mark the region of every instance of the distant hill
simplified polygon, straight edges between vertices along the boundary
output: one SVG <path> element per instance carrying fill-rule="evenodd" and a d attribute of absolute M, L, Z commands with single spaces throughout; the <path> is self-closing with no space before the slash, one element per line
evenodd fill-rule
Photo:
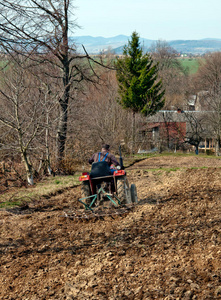
<path fill-rule="evenodd" d="M 123 50 L 123 46 L 129 42 L 127 41 L 131 38 L 128 36 L 122 35 L 118 35 L 118 36 L 107 38 L 102 37 L 82 36 L 71 37 L 70 39 L 71 41 L 76 43 L 80 52 L 82 52 L 82 48 L 81 45 L 83 44 L 89 54 L 98 54 L 102 52 L 110 50 L 120 54 Z M 145 47 L 150 47 L 150 46 L 154 41 L 155 40 L 151 40 L 140 38 L 141 43 L 144 43 Z"/>
<path fill-rule="evenodd" d="M 126 45 L 131 37 L 123 35 L 118 35 L 118 36 L 107 38 L 102 37 L 82 36 L 71 37 L 70 40 L 76 44 L 79 52 L 83 52 L 82 43 L 89 54 L 98 54 L 102 52 L 111 51 L 117 54 L 122 54 L 124 45 Z M 199 54 L 201 55 L 207 52 L 221 51 L 221 39 L 205 38 L 207 39 L 195 40 L 177 40 L 167 41 L 170 46 L 180 53 L 193 54 Z M 147 52 L 151 45 L 157 41 L 143 38 L 140 38 L 141 44 L 144 48 Z"/>
<path fill-rule="evenodd" d="M 221 40 L 219 39 L 204 39 L 200 40 L 179 40 L 171 41 L 169 42 L 170 46 L 174 48 L 176 50 L 181 53 L 182 53 L 203 54 L 207 52 L 221 51 Z"/>

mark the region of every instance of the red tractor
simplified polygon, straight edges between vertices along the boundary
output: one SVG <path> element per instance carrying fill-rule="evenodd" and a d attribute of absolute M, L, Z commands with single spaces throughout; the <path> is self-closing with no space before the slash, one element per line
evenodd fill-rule
<path fill-rule="evenodd" d="M 135 183 L 130 186 L 123 166 L 123 162 L 120 150 L 120 158 L 121 170 L 115 170 L 113 174 L 110 173 L 110 167 L 106 161 L 98 162 L 92 164 L 91 173 L 86 172 L 81 175 L 79 179 L 82 183 L 81 189 L 82 193 L 82 198 L 78 200 L 85 206 L 85 209 L 93 211 L 93 207 L 96 207 L 101 205 L 105 205 L 108 203 L 117 207 L 126 204 L 137 203 L 137 193 Z"/>

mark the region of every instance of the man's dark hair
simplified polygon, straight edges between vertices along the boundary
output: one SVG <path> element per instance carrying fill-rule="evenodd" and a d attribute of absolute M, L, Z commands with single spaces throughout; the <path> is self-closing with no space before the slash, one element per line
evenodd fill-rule
<path fill-rule="evenodd" d="M 111 145 L 105 144 L 101 146 L 103 147 L 102 148 L 106 150 L 109 150 L 110 146 Z"/>

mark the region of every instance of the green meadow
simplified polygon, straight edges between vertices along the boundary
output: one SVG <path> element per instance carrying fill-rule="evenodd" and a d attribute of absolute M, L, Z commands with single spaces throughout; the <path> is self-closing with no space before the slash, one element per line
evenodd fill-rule
<path fill-rule="evenodd" d="M 188 58 L 181 58 L 178 60 L 182 63 L 181 64 L 186 71 L 190 74 L 195 74 L 197 71 L 199 67 L 199 58 L 190 58 L 186 57 Z"/>

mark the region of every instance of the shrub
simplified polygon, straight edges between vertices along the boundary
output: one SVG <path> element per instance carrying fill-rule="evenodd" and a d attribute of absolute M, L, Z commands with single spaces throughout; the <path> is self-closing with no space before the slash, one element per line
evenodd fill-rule
<path fill-rule="evenodd" d="M 206 155 L 214 155 L 214 153 L 213 149 L 206 149 Z"/>

